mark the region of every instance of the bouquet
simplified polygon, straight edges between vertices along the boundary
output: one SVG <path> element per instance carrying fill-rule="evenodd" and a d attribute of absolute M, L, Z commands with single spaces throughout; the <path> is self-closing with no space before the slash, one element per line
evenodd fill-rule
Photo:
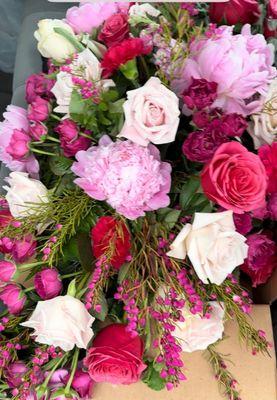
<path fill-rule="evenodd" d="M 84 3 L 68 10 L 64 20 L 41 20 L 35 33 L 38 49 L 45 61 L 43 71 L 29 77 L 26 82 L 26 109 L 12 105 L 8 106 L 0 130 L 0 160 L 11 170 L 4 187 L 6 194 L 1 200 L 0 221 L 0 250 L 3 256 L 0 262 L 1 336 L 0 372 L 2 396 L 17 400 L 90 399 L 96 382 L 128 385 L 141 380 L 153 390 L 173 389 L 185 380 L 182 352 L 203 350 L 227 399 L 240 400 L 239 388 L 216 344 L 224 338 L 224 323 L 231 318 L 237 323 L 240 338 L 252 353 L 268 353 L 269 344 L 262 329 L 255 331 L 248 316 L 251 312 L 251 297 L 241 284 L 251 278 L 254 287 L 267 281 L 276 266 L 276 251 L 272 228 L 277 215 L 276 156 L 277 74 L 274 65 L 274 1 L 266 5 L 253 0 L 232 1 L 222 4 L 160 3 L 155 5 L 134 3 Z"/>

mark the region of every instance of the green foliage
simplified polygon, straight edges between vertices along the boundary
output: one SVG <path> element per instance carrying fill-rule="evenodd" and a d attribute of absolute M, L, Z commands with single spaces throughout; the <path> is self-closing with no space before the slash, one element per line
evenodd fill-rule
<path fill-rule="evenodd" d="M 103 321 L 106 319 L 108 312 L 108 304 L 103 292 L 100 292 L 97 297 L 98 302 L 96 304 L 101 306 L 101 310 L 100 312 L 92 311 L 91 312 L 92 315 L 96 318 L 101 321 Z"/>
<path fill-rule="evenodd" d="M 142 378 L 142 380 L 147 386 L 153 390 L 158 391 L 159 391 L 165 388 L 165 380 L 160 377 L 160 375 L 159 366 L 152 361 L 147 361 L 148 366 Z"/>
<path fill-rule="evenodd" d="M 58 176 L 62 176 L 66 174 L 70 174 L 71 173 L 71 169 L 70 169 L 73 163 L 73 161 L 69 158 L 62 156 L 54 156 L 49 158 L 49 165 L 51 170 L 54 174 Z"/>
<path fill-rule="evenodd" d="M 174 227 L 178 220 L 180 216 L 181 212 L 181 210 L 172 209 L 172 208 L 167 207 L 157 211 L 157 217 L 158 221 L 163 223 L 166 227 L 166 228 L 170 229 L 174 228 Z"/>
<path fill-rule="evenodd" d="M 124 102 L 124 99 L 120 99 L 117 91 L 113 89 L 102 93 L 101 96 L 100 102 L 96 104 L 90 99 L 83 99 L 80 93 L 76 90 L 73 91 L 70 104 L 70 115 L 72 119 L 84 128 L 93 131 L 93 138 L 97 139 L 105 133 L 116 134 L 119 132 L 122 126 L 123 118 L 123 110 L 122 106 Z"/>

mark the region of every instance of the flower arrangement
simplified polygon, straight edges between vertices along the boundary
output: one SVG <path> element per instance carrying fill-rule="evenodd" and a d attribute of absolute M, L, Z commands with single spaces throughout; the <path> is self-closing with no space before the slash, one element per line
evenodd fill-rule
<path fill-rule="evenodd" d="M 185 3 L 160 3 L 156 5 L 133 3 L 85 3 L 69 9 L 64 20 L 41 20 L 35 35 L 41 55 L 47 59 L 47 70 L 31 76 L 26 81 L 27 110 L 10 104 L 0 127 L 0 159 L 11 171 L 6 180 L 6 195 L 0 201 L 0 294 L 1 304 L 0 327 L 0 392 L 13 400 L 90 399 L 96 383 L 130 384 L 141 380 L 154 390 L 173 389 L 186 379 L 183 368 L 182 353 L 204 350 L 227 399 L 240 400 L 239 389 L 222 356 L 216 349 L 216 343 L 224 338 L 224 323 L 230 318 L 237 323 L 240 338 L 252 353 L 268 353 L 269 344 L 262 329 L 254 329 L 248 316 L 251 312 L 251 297 L 243 287 L 248 277 L 255 286 L 267 281 L 276 266 L 276 248 L 271 228 L 277 217 L 276 167 L 277 163 L 276 124 L 276 72 L 270 35 L 262 36 L 264 21 L 260 18 L 261 6 L 254 0 L 231 0 L 228 4 L 196 5 Z M 274 4 L 270 1 L 266 12 L 275 13 Z M 246 24 L 242 27 L 222 25 L 224 20 L 229 24 Z"/>

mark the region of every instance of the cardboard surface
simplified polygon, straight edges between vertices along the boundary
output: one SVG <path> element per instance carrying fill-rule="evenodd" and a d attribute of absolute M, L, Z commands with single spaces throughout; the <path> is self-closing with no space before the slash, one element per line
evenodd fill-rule
<path fill-rule="evenodd" d="M 254 301 L 257 303 L 262 304 L 260 303 L 270 304 L 277 300 L 277 268 L 267 283 L 263 285 L 260 285 L 253 291 L 254 295 Z"/>
<path fill-rule="evenodd" d="M 217 382 L 213 376 L 210 365 L 204 358 L 201 352 L 195 352 L 190 354 L 186 353 L 183 358 L 187 369 L 186 373 L 188 380 L 181 384 L 179 388 L 169 392 L 165 390 L 158 392 L 150 390 L 146 385 L 141 382 L 128 386 L 121 385 L 116 386 L 108 384 L 96 384 L 94 393 L 93 400 L 219 400 L 223 399 L 219 392 Z M 246 350 L 245 344 L 240 344 L 238 338 L 236 324 L 232 322 L 227 322 L 225 328 L 225 332 L 228 338 L 222 342 L 218 348 L 224 354 L 228 354 L 234 365 L 228 363 L 228 367 L 232 372 L 239 383 L 241 391 L 241 398 L 244 400 L 276 400 L 276 364 L 274 350 L 272 347 L 271 351 L 272 357 L 258 355 L 254 356 Z M 253 324 L 257 329 L 262 329 L 266 331 L 268 340 L 273 343 L 271 316 L 269 307 L 265 305 L 254 305 L 252 314 Z"/>

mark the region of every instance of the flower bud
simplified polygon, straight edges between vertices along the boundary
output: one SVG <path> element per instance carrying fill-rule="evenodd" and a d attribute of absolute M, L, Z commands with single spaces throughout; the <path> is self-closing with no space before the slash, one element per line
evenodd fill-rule
<path fill-rule="evenodd" d="M 13 283 L 11 283 L 0 289 L 0 298 L 7 307 L 9 312 L 10 313 L 15 315 L 19 314 L 22 310 L 26 301 L 26 297 L 19 286 Z"/>
<path fill-rule="evenodd" d="M 17 269 L 15 264 L 12 262 L 4 260 L 0 260 L 0 281 L 3 282 L 7 282 L 11 281 Z"/>
<path fill-rule="evenodd" d="M 48 268 L 39 272 L 35 275 L 34 282 L 35 287 L 36 291 L 40 297 L 44 300 L 52 299 L 53 298 L 59 295 L 62 289 L 62 285 L 61 280 L 60 280 L 58 271 L 54 268 Z"/>

